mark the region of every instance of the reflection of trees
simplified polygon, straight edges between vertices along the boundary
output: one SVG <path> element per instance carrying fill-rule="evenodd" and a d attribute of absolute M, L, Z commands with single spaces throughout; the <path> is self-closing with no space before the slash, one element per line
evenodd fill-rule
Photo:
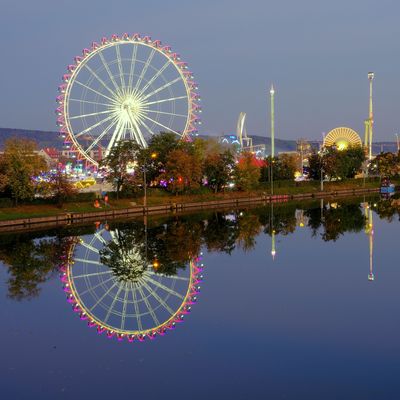
<path fill-rule="evenodd" d="M 204 241 L 209 251 L 218 251 L 225 252 L 229 254 L 234 250 L 238 234 L 238 225 L 235 219 L 230 215 L 225 214 L 221 212 L 216 212 L 210 215 L 205 226 L 203 234 Z"/>
<path fill-rule="evenodd" d="M 255 237 L 258 236 L 261 231 L 262 226 L 260 222 L 257 214 L 253 214 L 250 212 L 246 212 L 244 213 L 240 213 L 237 222 L 238 234 L 237 241 L 243 250 L 247 252 L 253 249 L 256 243 Z"/>
<path fill-rule="evenodd" d="M 136 280 L 148 265 L 157 265 L 156 272 L 169 275 L 173 275 L 188 265 L 189 260 L 200 253 L 202 245 L 206 246 L 209 252 L 220 251 L 231 254 L 237 246 L 247 251 L 252 249 L 261 230 L 269 236 L 274 229 L 276 235 L 288 235 L 294 232 L 296 228 L 295 210 L 305 206 L 297 203 L 274 205 L 272 218 L 270 206 L 231 212 L 213 212 L 149 222 L 147 228 L 142 221 L 118 222 L 112 223 L 110 228 L 113 238 L 99 253 L 104 264 L 108 265 L 121 279 Z M 44 234 L 19 234 L 3 236 L 0 241 L 0 259 L 8 270 L 8 296 L 17 300 L 32 298 L 40 293 L 40 285 L 53 276 L 58 270 L 62 255 L 67 251 L 72 239 L 88 233 L 94 234 L 94 226 L 86 227 L 75 227 L 67 229 L 49 231 Z M 327 241 L 336 240 L 346 232 L 358 232 L 364 229 L 366 221 L 359 201 L 353 202 L 343 200 L 340 204 L 321 209 L 316 202 L 303 213 L 308 217 L 308 227 L 314 236 L 320 233 L 322 240 Z M 380 217 L 390 220 L 399 215 L 400 200 L 378 200 L 373 208 Z"/>
<path fill-rule="evenodd" d="M 100 261 L 111 268 L 113 274 L 123 281 L 135 281 L 141 277 L 142 273 L 146 270 L 148 263 L 146 259 L 146 251 L 143 233 L 143 229 L 134 229 L 117 229 L 112 232 L 112 238 L 100 251 Z"/>
<path fill-rule="evenodd" d="M 39 285 L 49 279 L 58 269 L 62 255 L 64 255 L 70 244 L 70 237 L 59 237 L 35 239 L 27 235 L 17 235 L 3 238 L 0 248 L 0 259 L 8 269 L 9 276 L 8 283 L 8 296 L 14 300 L 30 299 L 39 295 L 41 289 Z"/>
<path fill-rule="evenodd" d="M 376 206 L 374 206 L 374 211 L 378 214 L 381 219 L 385 219 L 390 222 L 393 221 L 394 217 L 397 215 L 400 221 L 400 199 L 388 198 L 390 199 L 382 199 L 376 203 Z"/>
<path fill-rule="evenodd" d="M 311 229 L 314 235 L 322 226 L 323 230 L 321 236 L 324 241 L 335 241 L 346 232 L 360 232 L 365 226 L 365 217 L 362 212 L 360 204 L 345 204 L 336 206 L 335 208 L 331 207 L 323 211 L 322 216 L 320 209 L 316 208 L 315 209 L 307 210 L 305 214 L 309 217 L 309 221 L 308 225 Z"/>

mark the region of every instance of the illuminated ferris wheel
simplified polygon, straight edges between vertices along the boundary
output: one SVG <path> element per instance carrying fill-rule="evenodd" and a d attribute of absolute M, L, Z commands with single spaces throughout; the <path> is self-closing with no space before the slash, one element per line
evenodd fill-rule
<path fill-rule="evenodd" d="M 181 322 L 191 310 L 191 305 L 196 302 L 198 293 L 200 289 L 199 284 L 202 279 L 200 272 L 203 268 L 199 258 L 192 259 L 186 269 L 181 269 L 175 274 L 165 274 L 157 272 L 157 263 L 149 263 L 144 255 L 144 243 L 134 248 L 118 230 L 111 231 L 101 228 L 95 234 L 77 238 L 71 247 L 62 268 L 61 280 L 64 284 L 64 290 L 67 294 L 67 300 L 72 304 L 74 311 L 79 313 L 81 320 L 87 320 L 88 326 L 97 328 L 98 333 L 105 332 L 108 337 L 116 336 L 118 340 L 142 341 L 146 338 L 152 339 L 159 335 L 163 335 L 169 330 L 175 328 L 176 323 Z"/>
<path fill-rule="evenodd" d="M 198 104 L 201 98 L 195 93 L 198 85 L 194 82 L 192 73 L 188 70 L 187 63 L 181 60 L 179 55 L 173 52 L 169 46 L 162 46 L 160 41 L 146 36 L 124 34 L 120 37 L 114 34 L 110 39 L 104 37 L 100 43 L 93 43 L 91 47 L 83 50 L 83 55 L 74 58 L 74 64 L 68 66 L 68 71 L 63 77 L 63 82 L 59 87 L 57 119 L 61 134 L 65 139 L 66 147 L 77 151 L 80 156 L 95 165 L 120 140 L 133 140 L 144 148 L 152 136 L 161 132 L 172 132 L 183 139 L 195 131 L 195 125 L 201 122 L 196 115 L 202 110 Z"/>

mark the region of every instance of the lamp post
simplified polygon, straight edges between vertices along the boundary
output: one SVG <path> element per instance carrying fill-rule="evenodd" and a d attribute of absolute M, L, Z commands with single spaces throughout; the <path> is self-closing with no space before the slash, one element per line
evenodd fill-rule
<path fill-rule="evenodd" d="M 143 171 L 143 176 L 144 194 L 143 205 L 145 209 L 147 206 L 147 181 L 146 177 L 147 163 L 147 157 L 146 157 L 144 162 Z M 155 159 L 157 156 L 156 152 L 151 154 L 151 159 Z"/>
<path fill-rule="evenodd" d="M 399 136 L 396 132 L 397 146 L 397 150 L 399 153 L 400 149 L 400 145 Z"/>

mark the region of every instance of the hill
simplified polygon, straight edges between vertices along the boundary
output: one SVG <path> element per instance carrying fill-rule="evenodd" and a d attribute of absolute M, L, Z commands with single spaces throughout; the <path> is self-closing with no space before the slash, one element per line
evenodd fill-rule
<path fill-rule="evenodd" d="M 45 131 L 9 128 L 0 128 L 0 150 L 3 149 L 5 141 L 9 138 L 14 137 L 26 138 L 37 142 L 39 148 L 50 147 L 54 147 L 58 149 L 62 149 L 63 142 L 59 137 L 58 132 L 54 131 Z M 276 153 L 296 150 L 296 140 L 275 139 L 275 149 Z M 373 144 L 373 154 L 377 154 L 382 151 L 387 152 L 387 151 L 396 152 L 397 146 L 395 142 L 377 142 Z M 270 153 L 270 137 L 254 135 L 251 135 L 254 145 L 262 144 L 266 145 L 267 153 Z M 314 148 L 319 148 L 321 142 L 315 141 L 309 141 Z M 205 139 L 216 136 L 199 135 Z"/>

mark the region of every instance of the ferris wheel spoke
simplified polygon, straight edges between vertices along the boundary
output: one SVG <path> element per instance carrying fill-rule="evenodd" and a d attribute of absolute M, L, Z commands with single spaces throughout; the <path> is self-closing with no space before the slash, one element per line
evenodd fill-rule
<path fill-rule="evenodd" d="M 185 96 L 178 96 L 180 97 L 169 98 L 155 101 L 146 103 L 144 103 L 144 107 L 145 106 L 156 104 L 172 101 L 183 99 L 187 99 L 187 97 Z"/>
<path fill-rule="evenodd" d="M 110 79 L 114 86 L 116 91 L 119 95 L 120 92 L 120 89 L 116 82 L 107 62 L 106 61 L 103 54 L 100 51 L 99 56 L 100 58 Z"/>
<path fill-rule="evenodd" d="M 107 283 L 115 279 L 114 276 L 113 276 L 99 283 L 94 286 L 90 287 L 84 291 L 78 294 L 82 299 L 82 296 L 86 295 L 87 293 L 91 292 L 101 286 L 102 286 Z"/>
<path fill-rule="evenodd" d="M 81 103 L 97 105 L 100 105 L 108 107 L 113 107 L 112 105 L 108 104 L 102 103 L 91 101 L 79 99 L 69 98 L 69 101 L 72 101 Z"/>
<path fill-rule="evenodd" d="M 126 317 L 126 313 L 128 301 L 128 296 L 129 292 L 127 289 L 127 285 L 125 288 L 125 292 L 124 296 L 122 313 L 121 320 L 121 330 L 124 330 L 125 326 Z"/>
<path fill-rule="evenodd" d="M 156 94 L 174 84 L 181 80 L 181 77 L 179 76 L 173 80 L 161 86 L 152 92 L 149 93 L 145 96 L 144 96 L 143 100 L 145 100 L 150 97 Z"/>
<path fill-rule="evenodd" d="M 116 302 L 119 298 L 119 294 L 121 293 L 123 286 L 124 285 L 120 285 L 118 288 L 117 294 L 114 297 L 113 295 L 113 299 L 111 305 L 108 310 L 106 315 L 104 319 L 104 321 L 106 324 L 110 316 L 111 315 L 114 308 L 114 306 Z"/>
<path fill-rule="evenodd" d="M 115 118 L 115 115 L 111 115 L 104 119 L 100 121 L 99 121 L 93 125 L 92 125 L 80 132 L 74 135 L 75 137 L 76 138 L 77 138 L 90 131 L 95 128 L 96 128 L 101 125 L 105 122 L 109 121 L 111 119 Z"/>
<path fill-rule="evenodd" d="M 103 87 L 109 91 L 112 96 L 116 95 L 115 94 L 108 86 L 98 75 L 93 69 L 86 64 L 84 65 L 87 70 L 101 83 Z"/>
<path fill-rule="evenodd" d="M 142 328 L 141 316 L 136 295 L 136 290 L 134 286 L 132 286 L 132 297 L 134 305 L 136 318 L 139 332 L 140 331 L 142 331 L 143 327 Z"/>
<path fill-rule="evenodd" d="M 88 259 L 76 258 L 75 257 L 75 262 L 80 262 L 90 264 L 101 266 L 103 266 L 103 264 L 98 261 Z"/>
<path fill-rule="evenodd" d="M 155 49 L 152 49 L 142 69 L 140 76 L 135 85 L 134 92 L 139 91 L 140 85 L 144 77 L 151 62 L 153 58 L 155 53 Z"/>
<path fill-rule="evenodd" d="M 104 293 L 90 309 L 90 311 L 93 311 L 104 299 L 113 289 L 117 284 L 117 282 L 114 282 L 113 285 L 111 285 L 109 289 L 105 292 Z"/>
<path fill-rule="evenodd" d="M 99 136 L 95 139 L 93 141 L 85 150 L 86 152 L 90 151 L 93 147 L 97 145 L 102 138 L 107 135 L 107 134 L 110 130 L 116 123 L 116 120 L 114 119 Z M 99 234 L 95 234 L 98 239 L 105 244 L 107 244 L 107 242 Z"/>
<path fill-rule="evenodd" d="M 85 118 L 91 116 L 95 116 L 105 114 L 109 114 L 115 112 L 112 110 L 107 110 L 103 111 L 94 113 L 84 114 L 71 117 L 68 119 L 72 120 L 81 118 Z"/>
<path fill-rule="evenodd" d="M 152 296 L 167 310 L 169 314 L 173 316 L 174 312 L 162 298 L 153 290 L 151 288 L 148 284 L 144 282 L 143 284 Z"/>
<path fill-rule="evenodd" d="M 135 67 L 136 63 L 136 59 L 138 46 L 135 44 L 133 47 L 131 60 L 129 76 L 128 84 L 128 88 L 131 89 L 132 87 L 133 80 Z"/>
<path fill-rule="evenodd" d="M 155 280 L 149 277 L 147 277 L 147 281 L 152 283 L 152 284 L 169 293 L 181 299 L 185 298 L 179 293 L 166 286 Z"/>
<path fill-rule="evenodd" d="M 118 46 L 117 44 L 115 47 L 117 57 L 119 73 L 120 73 L 120 78 L 122 91 L 125 91 L 125 83 L 121 57 L 119 44 Z"/>
<path fill-rule="evenodd" d="M 107 244 L 107 241 L 101 236 L 102 234 L 105 230 L 103 228 L 101 231 L 95 232 L 94 236 L 102 243 L 105 244 Z"/>
<path fill-rule="evenodd" d="M 92 252 L 99 253 L 99 250 L 93 246 L 85 242 L 81 242 L 81 245 L 86 248 L 92 251 Z"/>
<path fill-rule="evenodd" d="M 187 118 L 187 115 L 172 113 L 166 112 L 155 110 L 147 109 L 149 110 L 145 110 L 148 112 L 160 114 L 175 116 L 180 117 Z"/>
<path fill-rule="evenodd" d="M 176 280 L 189 281 L 189 278 L 185 277 L 175 276 L 163 274 L 157 273 L 152 272 L 151 270 L 147 270 L 146 273 L 152 276 L 159 276 L 165 278 Z"/>
<path fill-rule="evenodd" d="M 174 133 L 179 136 L 181 136 L 183 135 L 179 133 L 169 127 L 168 127 L 153 119 L 145 115 L 142 116 L 142 117 L 158 125 L 167 130 L 167 132 L 171 132 Z"/>
<path fill-rule="evenodd" d="M 98 272 L 85 274 L 75 275 L 74 274 L 73 279 L 86 278 L 98 276 L 105 275 L 112 273 L 111 269 L 106 271 Z"/>
<path fill-rule="evenodd" d="M 122 120 L 118 120 L 113 134 L 107 146 L 106 153 L 108 155 L 114 145 L 118 140 L 121 137 L 123 129 L 123 123 L 120 121 Z"/>
<path fill-rule="evenodd" d="M 143 95 L 145 92 L 150 86 L 164 71 L 171 63 L 172 62 L 168 59 L 166 63 L 160 68 L 146 84 L 140 91 Z"/>
<path fill-rule="evenodd" d="M 150 303 L 141 286 L 138 286 L 138 290 L 141 295 L 144 302 L 153 320 L 157 327 L 160 324 L 154 311 Z"/>
<path fill-rule="evenodd" d="M 154 136 L 156 135 L 151 129 L 143 120 L 142 117 L 139 121 L 139 124 L 144 126 L 150 134 Z"/>
<path fill-rule="evenodd" d="M 110 97 L 105 95 L 104 94 L 77 80 L 75 80 L 74 83 L 76 83 L 81 86 L 109 100 L 113 103 L 116 103 L 116 101 Z"/>
<path fill-rule="evenodd" d="M 135 136 L 136 142 L 145 148 L 147 147 L 147 143 L 144 138 L 137 121 L 135 117 L 131 115 L 131 112 L 128 112 L 128 114 L 132 130 Z"/>

